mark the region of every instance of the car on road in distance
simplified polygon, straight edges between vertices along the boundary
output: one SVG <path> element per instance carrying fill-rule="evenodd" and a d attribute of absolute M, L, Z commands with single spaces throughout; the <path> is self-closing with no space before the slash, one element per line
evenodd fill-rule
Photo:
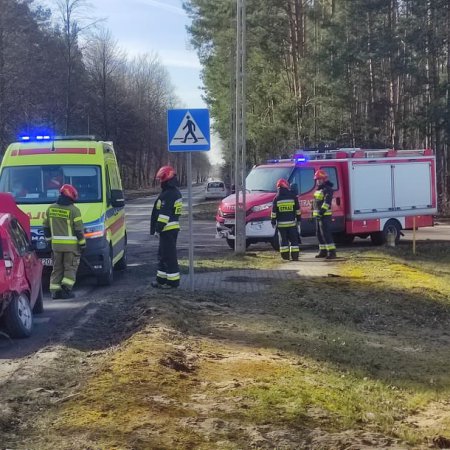
<path fill-rule="evenodd" d="M 205 188 L 205 200 L 216 199 L 222 199 L 226 197 L 227 195 L 227 190 L 224 182 L 220 180 L 214 180 L 212 181 L 208 181 Z"/>
<path fill-rule="evenodd" d="M 30 237 L 30 222 L 28 216 L 21 211 L 16 205 L 13 198 L 10 194 L 0 193 L 0 319 L 10 337 L 18 338 L 29 337 L 32 331 L 33 321 L 33 313 L 38 314 L 43 312 L 42 272 L 43 266 L 32 247 Z"/>

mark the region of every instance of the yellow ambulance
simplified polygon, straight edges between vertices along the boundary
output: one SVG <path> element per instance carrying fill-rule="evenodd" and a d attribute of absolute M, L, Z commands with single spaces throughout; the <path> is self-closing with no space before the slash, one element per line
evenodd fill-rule
<path fill-rule="evenodd" d="M 126 269 L 127 259 L 127 236 L 125 220 L 125 205 L 121 179 L 112 142 L 99 141 L 94 136 L 74 136 L 54 137 L 47 135 L 36 136 L 22 136 L 19 141 L 9 145 L 3 157 L 0 169 L 0 192 L 10 192 L 15 198 L 18 205 L 31 218 L 32 243 L 44 266 L 52 266 L 51 249 L 44 237 L 42 225 L 48 206 L 56 201 L 59 195 L 59 188 L 65 183 L 74 185 L 80 195 L 76 203 L 81 212 L 85 228 L 86 246 L 81 258 L 80 271 L 96 276 L 100 285 L 111 285 L 114 275 L 114 268 L 121 270 Z"/>

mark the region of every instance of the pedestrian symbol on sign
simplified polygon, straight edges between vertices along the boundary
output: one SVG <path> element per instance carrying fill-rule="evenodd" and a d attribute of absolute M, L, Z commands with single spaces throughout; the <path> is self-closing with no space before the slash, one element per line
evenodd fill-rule
<path fill-rule="evenodd" d="M 187 127 L 188 130 L 182 142 L 185 143 L 187 142 L 187 139 L 189 135 L 192 135 L 193 139 L 194 139 L 194 143 L 196 143 L 199 141 L 194 133 L 196 129 L 196 127 L 195 123 L 191 120 L 190 116 L 186 116 L 187 121 L 185 126 L 183 128 L 184 131 Z"/>

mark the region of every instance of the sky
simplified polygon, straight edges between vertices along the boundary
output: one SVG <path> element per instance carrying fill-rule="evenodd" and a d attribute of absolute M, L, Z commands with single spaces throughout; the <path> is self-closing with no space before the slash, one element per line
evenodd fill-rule
<path fill-rule="evenodd" d="M 146 53 L 156 53 L 168 71 L 177 96 L 181 101 L 180 108 L 206 108 L 201 91 L 202 82 L 200 76 L 201 66 L 196 53 L 189 42 L 190 37 L 185 27 L 191 22 L 182 7 L 182 0 L 88 0 L 93 7 L 92 15 L 105 19 L 105 27 L 109 29 L 121 48 L 125 50 L 130 56 Z M 220 148 L 220 142 L 217 137 L 212 136 L 212 149 L 209 153 L 211 163 L 217 163 L 221 161 Z"/>

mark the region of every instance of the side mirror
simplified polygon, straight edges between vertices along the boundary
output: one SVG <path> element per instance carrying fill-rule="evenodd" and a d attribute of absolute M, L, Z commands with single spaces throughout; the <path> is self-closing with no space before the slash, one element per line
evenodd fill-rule
<path fill-rule="evenodd" d="M 125 202 L 124 195 L 122 190 L 111 190 L 111 206 L 115 208 L 120 208 L 125 206 Z"/>
<path fill-rule="evenodd" d="M 290 188 L 291 192 L 295 194 L 296 195 L 300 194 L 299 193 L 298 189 L 298 185 L 296 183 L 292 183 L 290 186 Z"/>
<path fill-rule="evenodd" d="M 235 184 L 231 185 L 231 194 L 235 194 L 235 185 L 233 185 Z"/>

